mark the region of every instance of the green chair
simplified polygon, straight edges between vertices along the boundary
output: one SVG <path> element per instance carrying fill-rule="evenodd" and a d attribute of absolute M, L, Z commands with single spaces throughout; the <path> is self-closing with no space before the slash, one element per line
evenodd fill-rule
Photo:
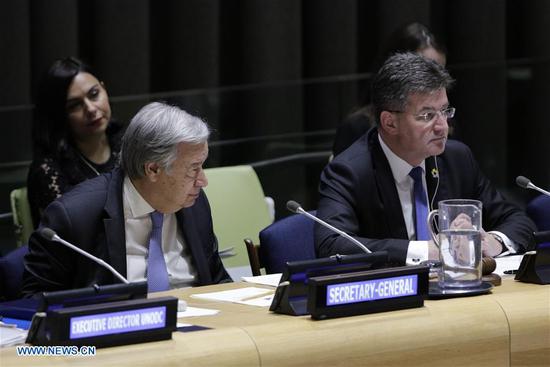
<path fill-rule="evenodd" d="M 252 240 L 258 243 L 258 233 L 264 228 L 273 222 L 273 218 L 259 179 L 252 167 L 243 165 L 205 169 L 205 173 L 208 180 L 208 185 L 205 189 L 212 211 L 214 230 L 218 240 L 219 248 L 224 264 L 234 279 L 241 275 L 251 275 L 247 252 L 242 240 L 253 235 Z"/>
<path fill-rule="evenodd" d="M 10 195 L 10 199 L 15 231 L 16 243 L 18 247 L 27 244 L 29 237 L 33 230 L 33 225 L 30 208 L 27 195 L 27 187 L 22 187 L 11 191 Z"/>

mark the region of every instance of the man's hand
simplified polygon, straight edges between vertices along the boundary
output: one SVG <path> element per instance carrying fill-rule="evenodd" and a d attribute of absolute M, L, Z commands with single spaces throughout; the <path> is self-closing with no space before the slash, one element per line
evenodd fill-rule
<path fill-rule="evenodd" d="M 481 232 L 482 250 L 482 256 L 487 256 L 494 257 L 498 255 L 503 252 L 503 246 L 495 237 L 495 236 L 482 230 Z"/>
<path fill-rule="evenodd" d="M 450 248 L 449 250 L 453 258 L 458 264 L 463 265 L 469 265 L 472 261 L 473 255 L 472 250 L 474 249 L 471 248 L 467 238 L 463 236 L 453 236 L 451 239 Z M 464 213 L 460 213 L 451 223 L 451 229 L 455 230 L 458 229 L 468 230 L 469 229 L 474 229 L 470 216 Z"/>
<path fill-rule="evenodd" d="M 439 260 L 439 249 L 432 240 L 429 240 L 428 243 L 428 259 L 431 260 Z"/>
<path fill-rule="evenodd" d="M 450 225 L 450 229 L 474 229 L 471 218 L 466 214 L 464 213 L 459 213 L 461 214 L 457 215 Z"/>

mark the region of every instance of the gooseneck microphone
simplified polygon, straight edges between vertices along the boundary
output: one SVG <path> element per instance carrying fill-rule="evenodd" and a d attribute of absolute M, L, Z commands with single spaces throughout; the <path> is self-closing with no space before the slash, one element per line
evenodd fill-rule
<path fill-rule="evenodd" d="M 291 200 L 287 202 L 286 206 L 288 210 L 294 213 L 301 214 L 306 216 L 347 239 L 353 243 L 367 253 L 373 253 L 369 249 L 360 242 L 346 233 L 336 228 L 322 220 L 304 210 L 299 203 Z"/>
<path fill-rule="evenodd" d="M 81 254 L 91 260 L 97 263 L 107 269 L 125 284 L 130 284 L 130 282 L 118 272 L 110 265 L 98 257 L 94 256 L 87 252 L 72 244 L 58 236 L 51 228 L 44 227 L 39 230 L 40 235 L 46 239 L 51 241 L 55 241 L 60 243 Z"/>
<path fill-rule="evenodd" d="M 532 189 L 538 191 L 543 194 L 550 196 L 550 192 L 547 191 L 536 186 L 527 178 L 523 176 L 517 176 L 516 181 L 517 185 L 523 188 L 528 189 Z"/>

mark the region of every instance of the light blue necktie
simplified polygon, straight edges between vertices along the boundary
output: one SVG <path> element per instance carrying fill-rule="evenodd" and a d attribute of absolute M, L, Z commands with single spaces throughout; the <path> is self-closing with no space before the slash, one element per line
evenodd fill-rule
<path fill-rule="evenodd" d="M 423 186 L 422 178 L 423 174 L 423 171 L 421 167 L 415 167 L 410 171 L 409 175 L 413 178 L 414 182 L 415 215 L 416 225 L 416 240 L 429 240 L 429 235 L 427 225 L 428 207 L 427 200 L 427 196 Z"/>
<path fill-rule="evenodd" d="M 149 243 L 149 249 L 147 265 L 147 273 L 148 291 L 151 292 L 169 290 L 169 281 L 167 269 L 162 250 L 162 236 L 163 214 L 159 212 L 155 211 L 150 214 L 152 223 L 152 228 Z"/>

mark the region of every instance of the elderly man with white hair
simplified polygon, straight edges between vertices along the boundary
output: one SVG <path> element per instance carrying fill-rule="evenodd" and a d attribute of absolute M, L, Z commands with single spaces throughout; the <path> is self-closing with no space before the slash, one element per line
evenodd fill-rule
<path fill-rule="evenodd" d="M 23 292 L 27 296 L 44 291 L 51 291 L 114 283 L 119 281 L 107 270 L 83 256 L 40 235 L 41 228 L 49 227 L 62 238 L 105 261 L 130 281 L 147 280 L 150 292 L 182 287 L 212 284 L 232 281 L 220 260 L 217 242 L 213 229 L 210 207 L 202 188 L 208 184 L 202 167 L 208 155 L 209 127 L 199 118 L 191 115 L 177 107 L 155 102 L 144 106 L 131 121 L 122 140 L 120 168 L 91 180 L 85 181 L 47 207 L 43 215 L 40 226 L 29 240 L 29 253 L 26 257 Z"/>

